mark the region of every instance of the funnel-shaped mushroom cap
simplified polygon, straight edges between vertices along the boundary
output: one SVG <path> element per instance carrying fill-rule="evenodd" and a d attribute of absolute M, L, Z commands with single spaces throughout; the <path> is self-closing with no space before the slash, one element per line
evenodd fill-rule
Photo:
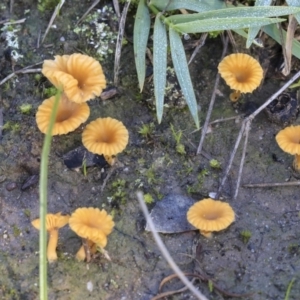
<path fill-rule="evenodd" d="M 123 151 L 128 143 L 129 136 L 128 131 L 122 122 L 112 118 L 108 117 L 109 118 L 99 118 L 92 122 L 87 125 L 83 132 L 82 136 L 82 140 L 83 144 L 90 152 L 101 155 L 108 156 L 112 156 L 117 154 Z"/>
<path fill-rule="evenodd" d="M 235 215 L 233 210 L 229 204 L 208 198 L 195 203 L 194 205 L 190 207 L 187 213 L 187 218 L 190 223 L 201 231 L 206 232 L 219 231 L 228 227 L 235 219 Z"/>
<path fill-rule="evenodd" d="M 102 90 L 106 87 L 106 80 L 100 63 L 91 57 L 76 53 L 71 55 L 55 56 L 55 60 L 45 60 L 43 65 L 42 72 L 51 82 L 57 89 L 62 88 L 64 92 L 71 101 L 78 103 L 84 102 L 101 95 Z"/>
<path fill-rule="evenodd" d="M 73 131 L 77 128 L 88 119 L 90 112 L 89 106 L 85 103 L 76 103 L 69 101 L 65 95 L 62 95 L 59 101 L 57 113 L 52 133 L 52 135 L 59 135 L 66 134 Z M 49 126 L 51 115 L 55 101 L 55 96 L 51 97 L 51 98 L 44 100 L 42 104 L 38 108 L 36 116 L 36 120 L 38 128 L 41 132 L 46 134 Z"/>
<path fill-rule="evenodd" d="M 284 151 L 290 154 L 295 155 L 299 155 L 300 153 L 300 125 L 296 126 L 290 126 L 283 129 L 276 135 L 276 140 L 280 148 Z"/>
<path fill-rule="evenodd" d="M 111 232 L 114 226 L 114 223 L 111 216 L 107 214 L 106 210 L 99 210 L 98 208 L 94 208 L 90 207 L 91 208 L 78 208 L 71 216 L 69 221 L 69 225 L 72 230 L 79 236 L 95 243 L 99 246 L 103 248 L 107 245 L 107 237 Z"/>
<path fill-rule="evenodd" d="M 240 53 L 227 55 L 220 63 L 218 67 L 219 72 L 221 76 L 232 89 L 239 91 L 243 93 L 250 93 L 259 86 L 263 77 L 263 70 L 258 61 L 246 54 Z"/>
<path fill-rule="evenodd" d="M 47 214 L 46 217 L 46 229 L 47 231 L 56 230 L 64 226 L 68 223 L 70 216 L 68 215 L 61 215 L 61 212 L 54 214 Z M 34 227 L 39 230 L 40 228 L 40 219 L 36 219 L 31 222 Z"/>

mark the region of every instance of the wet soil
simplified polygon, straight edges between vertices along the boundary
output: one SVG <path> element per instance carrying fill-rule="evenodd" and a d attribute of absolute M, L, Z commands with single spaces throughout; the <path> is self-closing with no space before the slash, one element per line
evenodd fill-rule
<path fill-rule="evenodd" d="M 170 94 L 162 123 L 157 125 L 153 101 L 152 78 L 148 76 L 144 93 L 139 93 L 135 69 L 132 45 L 129 43 L 123 47 L 120 71 L 119 95 L 103 102 L 100 98 L 89 102 L 92 111 L 88 122 L 97 118 L 109 116 L 121 120 L 129 130 L 130 138 L 129 145 L 119 157 L 120 165 L 114 169 L 89 168 L 85 177 L 82 171 L 69 170 L 63 163 L 62 155 L 81 145 L 81 135 L 84 125 L 74 132 L 64 136 L 54 137 L 50 155 L 48 193 L 48 211 L 70 213 L 79 207 L 95 207 L 104 208 L 113 215 L 116 226 L 109 238 L 106 249 L 111 257 L 111 262 L 99 254 L 91 263 L 77 262 L 74 256 L 80 245 L 80 240 L 67 226 L 60 231 L 57 262 L 50 265 L 48 271 L 49 299 L 150 299 L 157 294 L 161 280 L 172 273 L 149 232 L 145 232 L 145 222 L 136 198 L 136 191 L 140 190 L 151 195 L 156 202 L 171 193 L 187 195 L 196 201 L 206 197 L 217 190 L 241 125 L 240 119 L 214 124 L 206 137 L 204 147 L 207 157 L 195 155 L 201 133 L 196 131 L 188 109 L 180 104 L 180 92 L 175 85 L 173 98 Z M 236 221 L 226 230 L 214 235 L 212 239 L 207 239 L 195 231 L 161 235 L 173 258 L 185 272 L 203 274 L 212 279 L 224 290 L 231 293 L 254 293 L 244 299 L 284 299 L 289 283 L 295 278 L 289 299 L 298 299 L 300 292 L 299 276 L 300 270 L 299 187 L 269 188 L 241 188 L 237 199 L 233 200 L 241 153 L 239 150 L 228 180 L 221 194 L 222 200 L 230 202 L 236 213 Z M 35 111 L 45 97 L 45 92 L 51 85 L 44 77 L 38 79 L 34 73 L 18 75 L 0 86 L 1 92 L 0 107 L 3 111 L 4 124 L 11 122 L 3 131 L 0 146 L 0 299 L 38 299 L 38 233 L 31 225 L 30 221 L 38 217 L 39 207 L 38 183 L 23 191 L 21 187 L 30 176 L 38 174 L 41 151 L 44 135 L 36 128 Z M 18 69 L 52 58 L 57 55 L 91 51 L 87 47 L 83 36 L 76 35 L 72 30 L 75 26 L 75 20 L 81 17 L 91 4 L 79 1 L 66 2 L 55 22 L 56 28 L 51 29 L 43 45 L 37 48 L 40 31 L 44 33 L 53 11 L 39 12 L 36 1 L 15 2 L 11 15 L 8 1 L 0 5 L 2 19 L 26 19 L 17 35 L 19 40 L 19 53 L 23 55 L 14 65 L 7 59 L 5 41 L 0 44 L 1 66 L 0 81 L 11 73 L 13 68 Z M 282 182 L 291 179 L 291 167 L 293 158 L 282 152 L 277 145 L 274 136 L 281 129 L 278 125 L 270 123 L 262 112 L 252 123 L 243 175 L 241 183 Z M 209 39 L 191 66 L 191 74 L 198 100 L 201 105 L 200 117 L 203 124 L 212 92 L 223 45 L 219 39 Z M 230 91 L 222 80 L 211 120 L 245 114 L 243 109 L 234 107 L 228 99 Z M 249 107 L 262 104 L 284 82 L 274 78 L 267 78 L 260 89 L 242 100 Z M 224 299 L 225 295 L 214 290 L 210 291 L 207 283 L 196 281 L 196 285 L 210 299 Z M 109 85 L 113 85 L 113 55 L 109 55 L 102 63 Z M 185 148 L 185 155 L 176 151 L 176 142 L 171 130 L 171 123 L 176 132 L 183 131 L 181 142 Z M 153 128 L 152 133 L 145 137 L 139 133 L 142 125 L 151 123 Z M 163 290 L 173 290 L 183 287 L 179 281 L 172 280 Z M 19 106 L 27 102 L 34 108 L 27 114 L 21 113 Z M 171 299 L 196 299 L 188 292 L 182 292 Z M 211 157 L 221 163 L 221 169 L 213 169 L 208 162 Z M 132 35 L 132 21 L 127 22 L 128 41 Z M 251 232 L 251 237 L 245 241 L 245 231 Z M 111 173 L 102 192 L 103 180 Z"/>

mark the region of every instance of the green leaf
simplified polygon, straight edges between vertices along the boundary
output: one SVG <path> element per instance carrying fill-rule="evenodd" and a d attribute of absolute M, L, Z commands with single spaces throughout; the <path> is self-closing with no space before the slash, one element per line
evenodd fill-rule
<path fill-rule="evenodd" d="M 158 9 L 162 11 L 165 10 L 167 11 L 179 9 L 187 9 L 198 12 L 214 10 L 226 7 L 225 2 L 223 1 L 201 0 L 171 0 L 173 1 L 165 0 L 151 0 L 149 5 L 153 5 L 154 6 Z"/>
<path fill-rule="evenodd" d="M 285 21 L 285 19 L 273 18 L 254 18 L 256 17 L 244 18 L 237 17 L 235 18 L 223 18 L 218 20 L 214 19 L 202 20 L 184 23 L 173 26 L 174 29 L 180 32 L 185 33 L 194 33 L 207 32 L 221 30 L 226 30 L 246 28 L 251 27 L 251 25 L 255 24 L 258 26 L 263 26 L 268 25 L 274 23 Z"/>
<path fill-rule="evenodd" d="M 156 105 L 158 123 L 161 123 L 163 112 L 164 98 L 166 82 L 167 64 L 167 37 L 166 28 L 164 24 L 160 18 L 160 14 L 158 14 L 155 19 L 153 41 L 153 60 L 154 82 L 154 89 Z"/>
<path fill-rule="evenodd" d="M 146 0 L 140 0 L 137 11 L 134 26 L 134 49 L 135 61 L 139 83 L 140 91 L 142 91 L 145 79 L 146 69 L 145 55 L 150 28 L 150 16 L 148 8 L 146 4 Z"/>
<path fill-rule="evenodd" d="M 286 7 L 281 6 L 277 7 L 272 6 L 272 7 L 257 6 L 255 7 L 238 7 L 222 9 L 210 11 L 208 12 L 180 15 L 179 14 L 171 16 L 166 18 L 174 24 L 183 23 L 202 20 L 207 19 L 218 19 L 223 18 L 227 18 L 229 23 L 231 18 L 241 18 L 239 19 L 248 18 L 262 18 L 283 16 L 291 14 L 300 13 L 300 8 L 294 7 Z M 254 25 L 259 26 L 258 23 Z M 249 27 L 248 25 L 243 27 Z"/>
<path fill-rule="evenodd" d="M 290 6 L 300 7 L 300 3 L 299 0 L 286 0 L 287 4 Z M 299 24 L 300 22 L 300 13 L 296 13 L 295 15 L 294 13 L 294 15 L 297 20 Z"/>
<path fill-rule="evenodd" d="M 196 125 L 197 129 L 199 129 L 198 107 L 191 80 L 187 62 L 185 53 L 183 45 L 180 36 L 174 29 L 170 28 L 169 33 L 171 53 L 173 63 L 177 78 L 179 82 L 180 86 L 189 108 Z"/>
<path fill-rule="evenodd" d="M 250 27 L 248 33 L 246 44 L 246 48 L 249 48 L 253 42 L 260 29 L 260 26 L 252 26 L 254 27 Z M 255 5 L 256 6 L 270 6 L 272 2 L 272 0 L 256 0 Z"/>
<path fill-rule="evenodd" d="M 271 37 L 280 44 L 281 44 L 281 40 L 279 30 L 275 24 L 271 24 L 273 25 L 265 26 L 263 29 L 263 31 Z M 292 54 L 299 59 L 300 59 L 300 42 L 296 41 L 298 40 L 293 39 Z M 286 40 L 286 31 L 284 30 L 282 30 L 284 40 Z"/>

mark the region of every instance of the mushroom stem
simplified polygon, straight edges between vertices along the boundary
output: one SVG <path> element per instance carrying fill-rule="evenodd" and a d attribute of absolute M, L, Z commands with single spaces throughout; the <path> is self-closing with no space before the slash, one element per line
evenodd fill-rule
<path fill-rule="evenodd" d="M 84 261 L 86 258 L 86 260 L 88 263 L 91 259 L 91 254 L 95 254 L 97 249 L 95 243 L 87 239 L 81 239 L 83 240 L 83 244 L 82 245 L 76 254 L 76 259 L 79 261 Z"/>
<path fill-rule="evenodd" d="M 212 232 L 208 231 L 206 231 L 200 230 L 200 233 L 207 238 L 212 238 Z"/>
<path fill-rule="evenodd" d="M 84 246 L 82 245 L 76 254 L 76 259 L 79 261 L 84 261 L 86 257 Z"/>
<path fill-rule="evenodd" d="M 232 92 L 229 97 L 232 102 L 237 102 L 239 99 L 241 95 L 241 92 L 237 90 L 236 90 Z"/>
<path fill-rule="evenodd" d="M 300 171 L 300 155 L 296 154 L 293 162 L 293 167 L 295 171 Z"/>
<path fill-rule="evenodd" d="M 47 258 L 49 262 L 50 263 L 51 263 L 57 260 L 57 255 L 56 250 L 58 242 L 58 229 L 54 229 L 50 231 L 49 232 L 49 239 L 47 249 Z"/>

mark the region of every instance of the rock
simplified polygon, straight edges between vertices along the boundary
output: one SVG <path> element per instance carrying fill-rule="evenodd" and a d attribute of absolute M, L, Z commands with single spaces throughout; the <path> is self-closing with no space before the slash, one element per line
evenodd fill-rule
<path fill-rule="evenodd" d="M 187 220 L 186 214 L 188 210 L 196 201 L 191 198 L 183 195 L 175 194 L 170 194 L 162 199 L 162 200 L 157 202 L 150 214 L 155 226 L 157 231 L 163 233 L 175 233 L 189 231 L 197 229 L 190 224 Z M 147 222 L 145 230 L 150 231 L 149 225 Z"/>

